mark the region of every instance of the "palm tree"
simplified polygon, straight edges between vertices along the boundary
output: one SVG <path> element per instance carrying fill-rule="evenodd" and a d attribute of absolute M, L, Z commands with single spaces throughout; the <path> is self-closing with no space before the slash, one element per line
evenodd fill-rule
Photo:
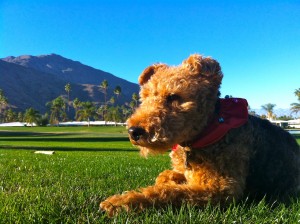
<path fill-rule="evenodd" d="M 131 109 L 131 113 L 133 113 L 136 106 L 136 105 L 135 101 L 131 101 L 129 104 L 129 106 Z"/>
<path fill-rule="evenodd" d="M 109 101 L 109 103 L 113 105 L 113 103 L 114 105 L 116 101 L 114 97 L 112 96 Z"/>
<path fill-rule="evenodd" d="M 38 125 L 41 126 L 47 126 L 49 123 L 49 115 L 47 112 L 43 115 L 42 115 L 38 122 Z"/>
<path fill-rule="evenodd" d="M 103 80 L 103 81 L 100 85 L 99 87 L 101 92 L 104 94 L 104 103 L 106 106 L 107 102 L 107 90 L 109 86 L 108 82 L 107 80 Z"/>
<path fill-rule="evenodd" d="M 120 86 L 116 86 L 114 90 L 114 95 L 115 93 L 117 100 L 116 98 L 116 103 L 118 99 L 121 94 L 122 91 Z"/>
<path fill-rule="evenodd" d="M 251 109 L 250 105 L 248 105 L 248 113 L 251 115 L 256 116 L 257 115 L 255 111 Z"/>
<path fill-rule="evenodd" d="M 51 113 L 50 116 L 50 122 L 51 124 L 55 124 L 59 125 L 59 122 L 64 119 L 66 118 L 65 107 L 66 106 L 64 100 L 61 96 L 58 97 L 47 104 L 50 106 Z"/>
<path fill-rule="evenodd" d="M 76 115 L 79 108 L 80 108 L 81 102 L 78 98 L 75 98 L 73 101 L 73 107 L 75 111 L 75 115 Z"/>
<path fill-rule="evenodd" d="M 131 111 L 130 110 L 129 108 L 124 105 L 123 106 L 122 104 L 121 109 L 123 116 L 123 121 L 126 121 L 128 117 L 129 116 Z"/>
<path fill-rule="evenodd" d="M 37 124 L 40 117 L 40 116 L 39 112 L 35 110 L 35 109 L 31 107 L 32 108 L 30 108 L 25 111 L 24 120 L 27 123 L 31 125 L 31 128 L 35 122 L 36 125 Z"/>
<path fill-rule="evenodd" d="M 113 121 L 115 124 L 116 127 L 117 123 L 117 122 L 121 122 L 122 120 L 122 115 L 120 111 L 118 106 L 114 107 L 113 106 L 109 108 L 107 113 L 105 117 L 105 121 Z"/>
<path fill-rule="evenodd" d="M 300 100 L 300 88 L 299 88 L 295 90 L 294 94 L 297 96 L 299 102 Z"/>
<path fill-rule="evenodd" d="M 291 106 L 290 111 L 291 109 L 291 112 L 296 114 L 300 112 L 300 103 L 292 103 Z"/>
<path fill-rule="evenodd" d="M 8 101 L 4 94 L 3 90 L 1 88 L 0 91 L 0 123 L 3 117 L 4 120 L 4 116 L 3 115 L 6 108 L 8 104 Z"/>
<path fill-rule="evenodd" d="M 90 125 L 90 118 L 96 115 L 96 108 L 92 102 L 86 101 L 88 102 L 82 102 L 81 105 L 81 109 L 78 110 L 76 116 L 78 119 L 79 120 L 87 120 L 88 122 L 88 128 Z"/>
<path fill-rule="evenodd" d="M 299 88 L 297 89 L 296 89 L 294 93 L 295 95 L 296 96 L 297 96 L 299 103 L 292 103 L 291 105 L 291 109 L 292 113 L 298 114 L 296 113 L 300 112 L 300 88 Z"/>
<path fill-rule="evenodd" d="M 96 112 L 97 116 L 98 114 L 97 119 L 104 120 L 104 113 L 105 107 L 102 105 L 100 105 L 96 110 Z"/>
<path fill-rule="evenodd" d="M 273 104 L 269 103 L 261 106 L 262 108 L 262 109 L 266 110 L 267 114 L 267 117 L 269 120 L 274 118 L 276 116 L 273 114 L 273 110 L 276 105 L 277 104 Z"/>
<path fill-rule="evenodd" d="M 104 81 L 100 84 L 99 88 L 100 90 L 104 95 L 104 100 L 103 115 L 104 117 L 107 112 L 107 92 L 109 85 L 107 80 L 102 80 Z"/>
<path fill-rule="evenodd" d="M 7 110 L 6 113 L 5 118 L 6 122 L 11 122 L 15 121 L 16 117 L 16 114 L 11 108 Z"/>
<path fill-rule="evenodd" d="M 22 112 L 19 112 L 17 116 L 17 121 L 22 122 L 23 120 L 23 116 Z"/>
<path fill-rule="evenodd" d="M 68 98 L 68 113 L 69 111 L 70 97 L 71 86 L 70 83 L 67 83 L 65 86 L 65 91 L 67 92 Z"/>
<path fill-rule="evenodd" d="M 138 105 L 138 103 L 139 97 L 137 93 L 133 93 L 132 95 L 132 99 L 135 103 L 135 107 L 139 106 Z"/>

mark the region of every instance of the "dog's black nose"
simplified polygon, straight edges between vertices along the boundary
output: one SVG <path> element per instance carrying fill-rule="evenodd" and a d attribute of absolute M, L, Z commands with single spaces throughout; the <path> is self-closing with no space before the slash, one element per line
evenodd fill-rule
<path fill-rule="evenodd" d="M 131 138 L 135 141 L 138 141 L 141 137 L 143 135 L 146 133 L 145 129 L 141 128 L 142 127 L 132 126 L 134 127 L 130 127 L 128 130 L 128 134 L 129 133 Z"/>

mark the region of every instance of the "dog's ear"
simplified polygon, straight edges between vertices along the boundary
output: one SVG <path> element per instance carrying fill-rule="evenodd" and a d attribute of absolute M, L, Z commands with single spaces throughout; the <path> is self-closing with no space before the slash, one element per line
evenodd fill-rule
<path fill-rule="evenodd" d="M 209 57 L 204 57 L 198 54 L 194 54 L 190 56 L 190 57 L 183 61 L 183 66 L 186 66 L 190 70 L 192 74 L 208 76 L 214 76 L 216 75 L 221 77 L 223 76 L 222 73 L 221 68 L 218 62 L 215 60 Z"/>
<path fill-rule="evenodd" d="M 151 76 L 155 74 L 159 69 L 167 67 L 167 65 L 163 64 L 155 64 L 153 65 L 152 65 L 148 67 L 143 71 L 138 80 L 139 84 L 142 85 L 143 85 L 148 82 L 148 81 L 151 77 Z"/>

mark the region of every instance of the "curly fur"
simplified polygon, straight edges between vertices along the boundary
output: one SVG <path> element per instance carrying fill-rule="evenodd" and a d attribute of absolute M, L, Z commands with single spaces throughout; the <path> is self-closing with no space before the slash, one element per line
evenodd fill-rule
<path fill-rule="evenodd" d="M 180 66 L 170 66 L 163 64 L 152 65 L 145 69 L 139 78 L 141 89 L 140 93 L 141 103 L 139 107 L 127 122 L 128 127 L 141 127 L 144 131 L 138 139 L 131 136 L 130 141 L 135 145 L 139 146 L 143 155 L 167 152 L 175 143 L 180 145 L 177 150 L 170 153 L 173 169 L 164 171 L 158 176 L 154 185 L 134 191 L 130 191 L 123 194 L 110 197 L 100 204 L 101 209 L 106 210 L 110 216 L 116 214 L 122 209 L 129 210 L 141 210 L 150 206 L 159 207 L 168 204 L 179 205 L 185 202 L 196 205 L 202 206 L 210 202 L 214 204 L 220 203 L 225 206 L 233 200 L 238 200 L 245 196 L 260 197 L 265 196 L 281 198 L 294 194 L 299 190 L 300 176 L 300 158 L 299 147 L 294 138 L 280 128 L 273 125 L 267 121 L 251 116 L 246 124 L 230 131 L 220 141 L 204 148 L 196 149 L 189 147 L 186 143 L 194 140 L 208 124 L 211 118 L 217 110 L 216 106 L 219 98 L 219 89 L 223 76 L 219 63 L 214 59 L 195 54 L 186 59 Z"/>

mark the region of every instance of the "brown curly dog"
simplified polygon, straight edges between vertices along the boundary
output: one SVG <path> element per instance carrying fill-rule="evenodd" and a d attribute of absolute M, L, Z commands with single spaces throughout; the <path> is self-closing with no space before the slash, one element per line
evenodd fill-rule
<path fill-rule="evenodd" d="M 264 196 L 282 198 L 292 195 L 299 190 L 300 178 L 300 163 L 299 146 L 293 137 L 279 127 L 272 125 L 269 121 L 248 115 L 247 101 L 239 98 L 219 99 L 219 89 L 223 76 L 219 63 L 214 59 L 195 54 L 187 58 L 180 66 L 169 66 L 165 64 L 157 64 L 147 67 L 139 78 L 141 104 L 127 122 L 130 141 L 139 147 L 143 155 L 161 153 L 173 148 L 170 154 L 173 169 L 164 171 L 158 176 L 154 185 L 134 191 L 130 191 L 120 195 L 111 196 L 100 204 L 100 208 L 106 211 L 110 216 L 116 214 L 123 209 L 127 211 L 144 209 L 148 207 L 160 207 L 168 204 L 177 205 L 184 203 L 200 206 L 205 206 L 208 202 L 215 204 L 227 205 L 234 200 L 238 200 L 246 196 L 259 197 Z"/>

